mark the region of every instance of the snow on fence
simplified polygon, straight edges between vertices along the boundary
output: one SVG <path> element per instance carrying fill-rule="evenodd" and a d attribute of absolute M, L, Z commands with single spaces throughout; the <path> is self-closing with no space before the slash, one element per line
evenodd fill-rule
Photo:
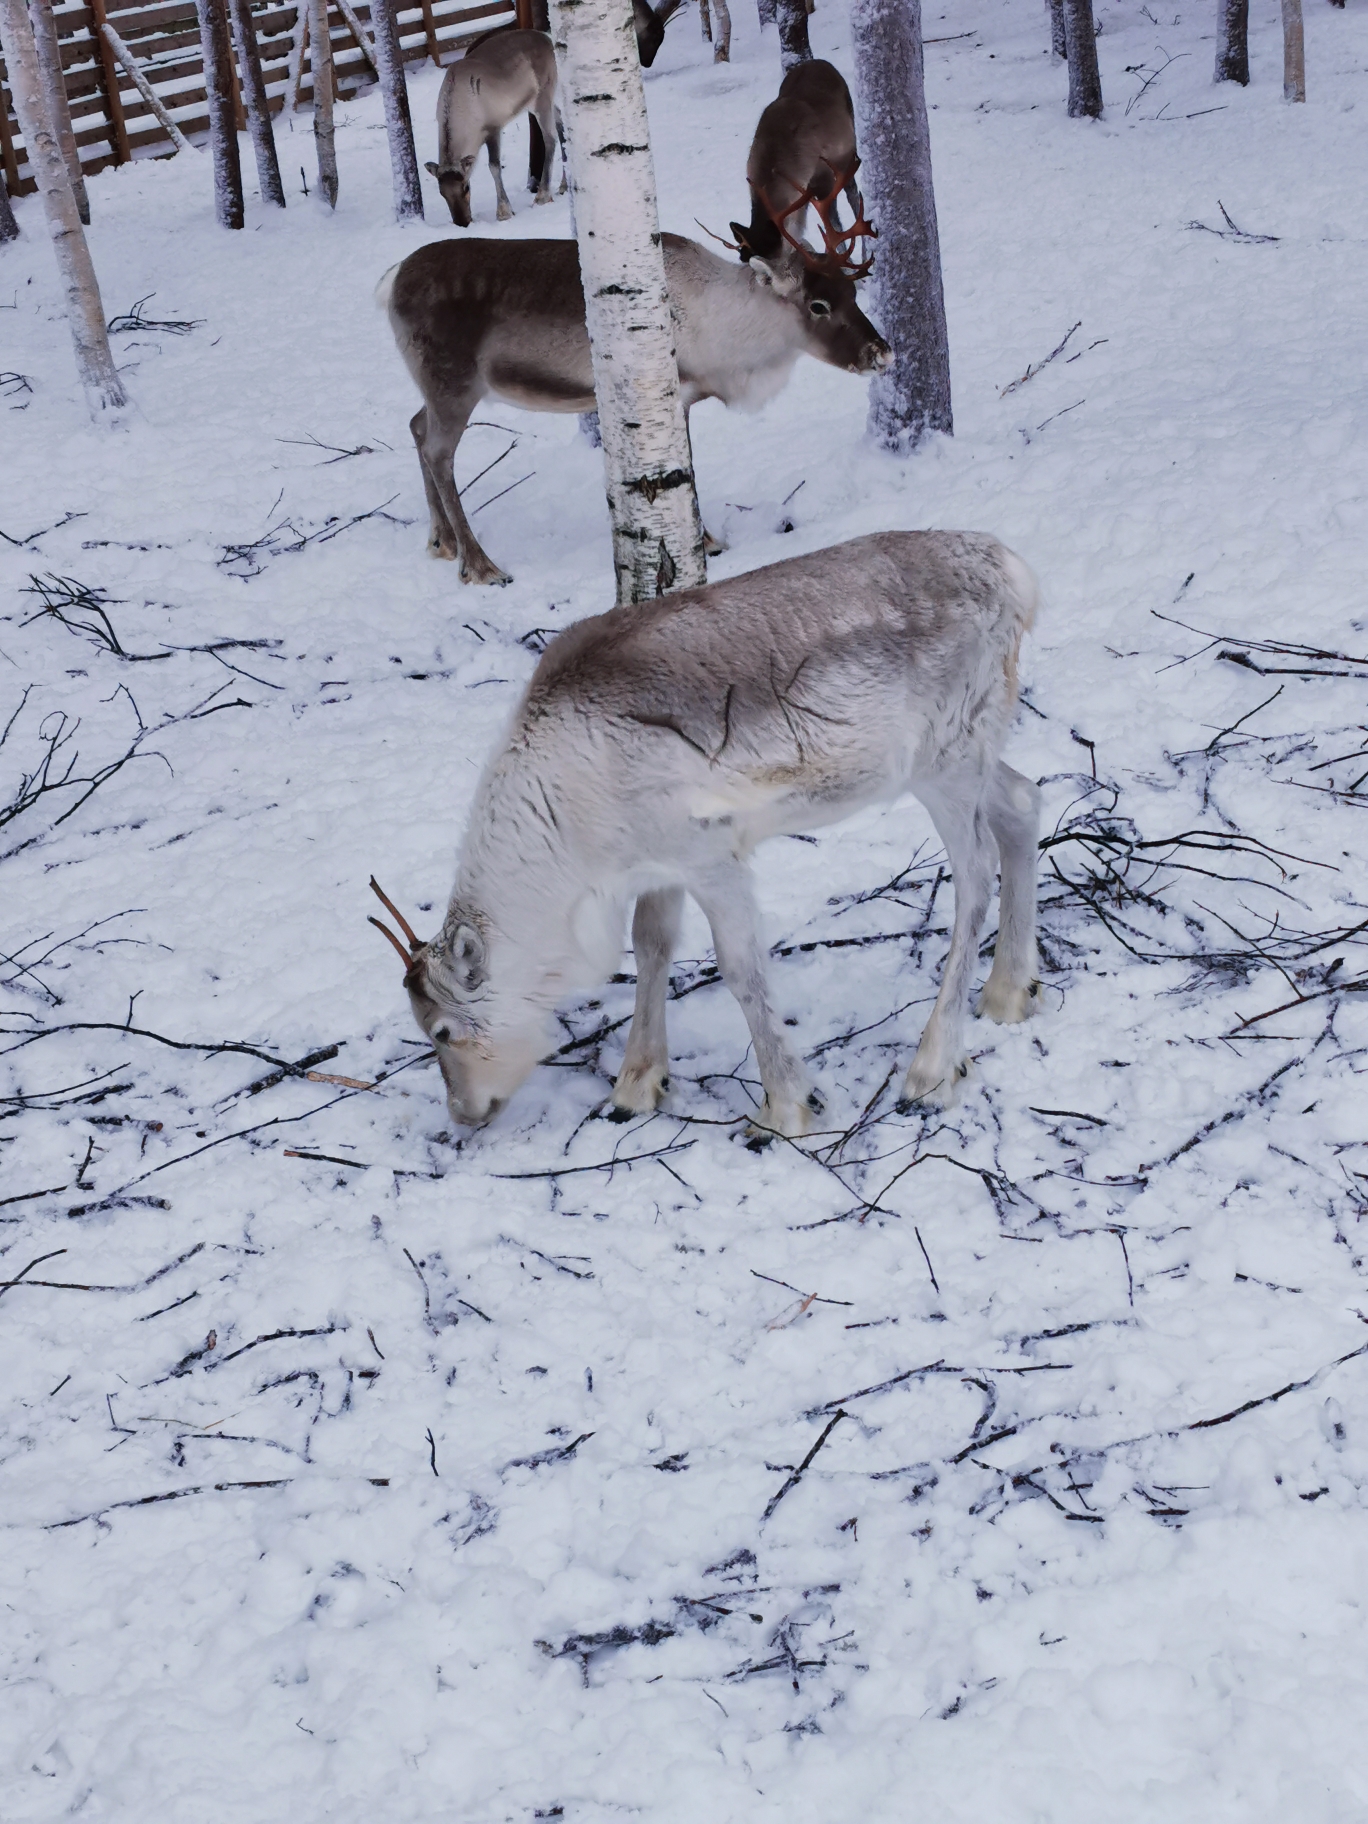
<path fill-rule="evenodd" d="M 208 130 L 208 118 L 199 27 L 194 0 L 166 0 L 159 5 L 140 0 L 90 0 L 90 4 L 54 4 L 65 82 L 82 168 L 88 173 L 141 156 L 155 156 L 175 149 L 167 132 L 116 58 L 99 27 L 108 19 L 182 133 L 191 135 Z M 471 33 L 514 17 L 516 0 L 485 0 L 479 4 L 462 4 L 460 0 L 421 0 L 417 6 L 399 5 L 398 22 L 404 62 L 450 62 Z M 310 7 L 265 2 L 251 7 L 271 111 L 279 112 L 287 105 L 300 18 Z M 330 0 L 328 14 L 336 95 L 345 96 L 374 80 L 369 47 L 359 44 L 354 25 L 370 26 L 370 6 L 363 0 L 341 6 Z M 10 195 L 29 193 L 36 187 L 13 107 L 6 66 L 0 53 L 0 160 Z M 305 47 L 297 99 L 312 100 L 311 63 Z M 235 58 L 233 85 L 239 131 L 246 128 Z"/>

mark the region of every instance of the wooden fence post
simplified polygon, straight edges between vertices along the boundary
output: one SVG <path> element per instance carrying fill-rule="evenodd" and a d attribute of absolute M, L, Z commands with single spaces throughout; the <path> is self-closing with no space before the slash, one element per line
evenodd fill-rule
<path fill-rule="evenodd" d="M 434 64 L 440 65 L 440 55 L 436 32 L 436 27 L 430 0 L 420 0 L 429 54 Z"/>
<path fill-rule="evenodd" d="M 105 0 L 88 0 L 100 73 L 100 83 L 106 106 L 107 136 L 116 163 L 130 162 L 131 150 L 119 90 L 119 72 L 111 49 L 104 37 L 103 27 L 106 22 Z"/>
<path fill-rule="evenodd" d="M 0 82 L 0 160 L 10 195 L 17 196 L 19 189 L 19 176 L 17 159 L 14 149 L 9 117 L 10 101 L 5 85 Z"/>

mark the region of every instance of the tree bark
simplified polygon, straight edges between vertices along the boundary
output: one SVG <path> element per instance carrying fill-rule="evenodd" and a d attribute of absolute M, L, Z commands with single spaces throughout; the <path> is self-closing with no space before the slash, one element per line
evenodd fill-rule
<path fill-rule="evenodd" d="M 1065 22 L 1063 8 L 1063 0 L 1048 0 L 1050 13 L 1051 41 L 1051 50 L 1054 57 L 1064 61 L 1067 57 L 1067 46 Z"/>
<path fill-rule="evenodd" d="M 852 0 L 851 13 L 862 164 L 868 212 L 879 228 L 872 279 L 874 316 L 895 353 L 894 365 L 870 384 L 869 434 L 885 448 L 899 452 L 913 448 L 932 432 L 953 433 L 947 332 L 925 92 L 920 0 Z"/>
<path fill-rule="evenodd" d="M 371 19 L 377 65 L 379 70 L 391 164 L 395 215 L 397 221 L 423 219 L 424 208 L 394 0 L 371 0 Z"/>
<path fill-rule="evenodd" d="M 49 115 L 34 37 L 24 0 L 0 0 L 0 29 L 16 111 L 46 213 L 66 298 L 77 368 L 92 416 L 97 419 L 126 407 L 127 396 L 112 359 L 98 285 L 78 213 L 68 171 Z"/>
<path fill-rule="evenodd" d="M 284 208 L 286 203 L 276 151 L 250 0 L 230 0 L 234 33 L 236 38 L 242 91 L 252 140 L 260 190 L 263 200 Z"/>
<path fill-rule="evenodd" d="M 775 24 L 777 16 L 776 8 L 777 0 L 757 0 L 759 24 L 762 30 L 767 26 Z"/>
<path fill-rule="evenodd" d="M 4 172 L 0 169 L 0 244 L 17 239 L 20 231 L 11 206 Z"/>
<path fill-rule="evenodd" d="M 333 73 L 327 0 L 311 0 L 310 31 L 310 63 L 313 98 L 314 129 L 320 189 L 331 209 L 336 207 L 338 185 L 333 116 Z"/>
<path fill-rule="evenodd" d="M 1303 19 L 1301 0 L 1281 0 L 1281 8 L 1284 48 L 1284 99 L 1293 102 L 1306 102 Z"/>
<path fill-rule="evenodd" d="M 728 0 L 712 0 L 717 16 L 717 33 L 714 50 L 714 62 L 729 62 L 731 27 Z M 708 36 L 713 37 L 710 29 Z"/>
<path fill-rule="evenodd" d="M 1214 81 L 1233 81 L 1244 86 L 1249 84 L 1248 39 L 1248 0 L 1217 0 L 1217 43 Z"/>
<path fill-rule="evenodd" d="M 112 26 L 106 20 L 99 28 L 103 38 L 136 87 L 146 103 L 165 130 L 177 153 L 193 148 L 153 89 L 126 45 Z"/>
<path fill-rule="evenodd" d="M 59 40 L 51 0 L 30 0 L 30 18 L 33 29 L 38 60 L 51 118 L 67 168 L 81 223 L 89 225 L 91 215 L 81 162 L 75 140 L 63 73 Z"/>
<path fill-rule="evenodd" d="M 706 582 L 703 541 L 685 413 L 680 396 L 674 330 L 665 277 L 650 140 L 633 16 L 627 0 L 555 0 L 552 13 L 568 149 L 572 198 L 604 456 L 619 604 Z"/>
<path fill-rule="evenodd" d="M 231 66 L 232 55 L 226 0 L 197 0 L 213 161 L 216 216 L 220 226 L 240 230 L 244 225 L 244 207 Z"/>
<path fill-rule="evenodd" d="M 773 0 L 779 31 L 782 69 L 786 73 L 798 64 L 812 59 L 813 55 L 809 41 L 808 13 L 803 0 Z"/>
<path fill-rule="evenodd" d="M 1096 32 L 1091 0 L 1063 0 L 1069 81 L 1068 115 L 1072 118 L 1097 118 L 1104 111 L 1096 47 Z"/>

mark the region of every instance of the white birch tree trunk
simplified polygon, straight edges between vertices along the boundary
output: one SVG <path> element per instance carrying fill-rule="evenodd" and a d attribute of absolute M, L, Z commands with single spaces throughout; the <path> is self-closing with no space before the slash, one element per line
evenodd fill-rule
<path fill-rule="evenodd" d="M 863 181 L 867 213 L 880 230 L 874 245 L 873 314 L 895 354 L 892 368 L 875 376 L 870 389 L 869 432 L 880 445 L 895 452 L 913 448 L 931 432 L 953 433 L 947 332 L 925 92 L 920 0 L 852 0 L 851 12 Z"/>
<path fill-rule="evenodd" d="M 422 219 L 424 212 L 403 59 L 394 0 L 371 0 L 371 19 L 375 54 L 383 100 L 392 173 L 395 220 Z"/>
<path fill-rule="evenodd" d="M 226 0 L 196 0 L 199 22 L 212 153 L 216 217 L 221 226 L 240 231 L 245 223 L 240 158 L 232 84 L 232 50 Z"/>
<path fill-rule="evenodd" d="M 98 285 L 60 145 L 49 117 L 35 42 L 24 0 L 0 0 L 0 38 L 4 45 L 10 85 L 19 122 L 44 205 L 64 289 L 78 372 L 92 414 L 96 421 L 127 406 L 127 396 L 112 359 Z"/>
<path fill-rule="evenodd" d="M 193 149 L 152 87 L 127 46 L 112 26 L 106 20 L 99 28 L 106 42 L 173 143 L 176 153 Z"/>
<path fill-rule="evenodd" d="M 261 64 L 250 0 L 230 0 L 234 36 L 237 44 L 240 84 L 253 146 L 262 199 L 284 209 L 286 203 L 274 139 L 267 94 Z"/>
<path fill-rule="evenodd" d="M 91 217 L 82 166 L 76 145 L 63 74 L 60 49 L 52 0 L 30 0 L 30 15 L 40 70 L 48 100 L 50 115 L 67 167 L 81 223 L 89 224 Z"/>
<path fill-rule="evenodd" d="M 637 601 L 706 582 L 704 549 L 685 414 L 680 397 L 674 329 L 666 286 L 650 141 L 633 17 L 628 0 L 553 0 L 553 37 L 559 61 L 571 187 L 611 518 L 618 603 Z"/>
<path fill-rule="evenodd" d="M 333 113 L 333 74 L 330 29 L 328 21 L 328 0 L 311 0 L 310 31 L 310 64 L 312 81 L 314 126 L 320 189 L 331 209 L 335 209 L 338 192 L 338 178 L 335 149 Z"/>

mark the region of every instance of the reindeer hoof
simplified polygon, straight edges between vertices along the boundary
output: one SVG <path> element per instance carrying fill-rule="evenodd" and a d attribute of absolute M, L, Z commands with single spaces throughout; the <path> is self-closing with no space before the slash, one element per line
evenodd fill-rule
<path fill-rule="evenodd" d="M 444 540 L 436 538 L 430 538 L 427 545 L 427 552 L 430 557 L 447 561 L 454 561 L 459 554 L 456 548 Z"/>
<path fill-rule="evenodd" d="M 665 1065 L 640 1069 L 623 1069 L 614 1085 L 609 1120 L 624 1121 L 654 1112 L 659 1106 L 669 1083 L 668 1070 Z"/>
<path fill-rule="evenodd" d="M 534 203 L 537 205 L 550 204 L 553 200 L 550 190 L 535 192 Z"/>
<path fill-rule="evenodd" d="M 1019 1023 L 1041 1011 L 1041 985 L 1037 979 L 1021 987 L 999 983 L 995 984 L 990 976 L 977 1006 L 978 1015 L 1005 1024 Z"/>
<path fill-rule="evenodd" d="M 506 586 L 512 582 L 513 578 L 486 559 L 479 563 L 462 562 L 459 579 L 464 583 L 491 586 Z"/>
<path fill-rule="evenodd" d="M 715 557 L 723 554 L 728 547 L 708 531 L 705 526 L 703 530 L 703 540 L 705 555 L 709 557 Z"/>
<path fill-rule="evenodd" d="M 767 1099 L 755 1116 L 748 1122 L 746 1130 L 746 1144 L 749 1150 L 761 1151 L 777 1137 L 796 1139 L 809 1132 L 813 1125 L 814 1102 L 810 1096 L 804 1099 L 782 1104 L 773 1104 Z"/>
<path fill-rule="evenodd" d="M 904 1114 L 929 1109 L 948 1109 L 955 1103 L 969 1071 L 969 1062 L 966 1058 L 949 1070 L 919 1062 L 915 1059 L 906 1076 L 902 1094 L 896 1106 L 898 1112 Z"/>
<path fill-rule="evenodd" d="M 503 204 L 498 207 L 496 219 L 501 222 L 512 219 L 514 212 L 510 205 Z"/>

